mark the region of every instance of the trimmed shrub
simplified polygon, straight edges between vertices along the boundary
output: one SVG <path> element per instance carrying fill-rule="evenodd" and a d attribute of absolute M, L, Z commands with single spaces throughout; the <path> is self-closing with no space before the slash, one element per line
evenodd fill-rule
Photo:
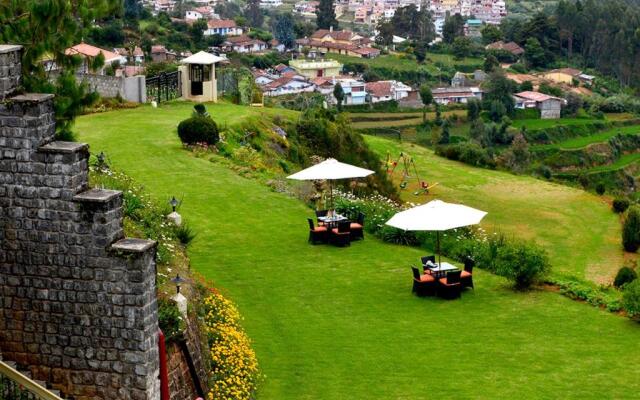
<path fill-rule="evenodd" d="M 630 268 L 625 266 L 620 269 L 617 274 L 614 280 L 614 287 L 620 288 L 629 283 L 637 279 L 637 274 L 634 270 Z"/>
<path fill-rule="evenodd" d="M 202 116 L 195 116 L 182 121 L 178 126 L 178 134 L 182 142 L 186 144 L 192 144 L 201 143 L 214 144 L 219 141 L 219 135 L 216 123 L 210 118 Z"/>
<path fill-rule="evenodd" d="M 605 193 L 606 189 L 605 185 L 603 183 L 599 183 L 597 184 L 596 185 L 595 190 L 598 195 L 602 195 Z"/>
<path fill-rule="evenodd" d="M 535 245 L 520 241 L 516 241 L 501 247 L 497 251 L 497 258 L 495 262 L 496 273 L 507 278 L 513 282 L 516 289 L 521 290 L 529 288 L 531 285 L 541 280 L 550 270 L 550 265 L 547 253 L 541 248 Z"/>
<path fill-rule="evenodd" d="M 640 321 L 640 280 L 636 279 L 636 280 L 626 285 L 624 290 L 623 297 L 623 305 L 629 316 L 630 317 L 635 320 Z"/>
<path fill-rule="evenodd" d="M 612 204 L 612 208 L 614 212 L 619 214 L 624 212 L 628 209 L 630 205 L 630 201 L 628 199 L 622 198 L 618 198 L 614 199 Z"/>
<path fill-rule="evenodd" d="M 623 246 L 626 251 L 631 252 L 636 252 L 640 246 L 640 209 L 636 206 L 629 208 L 628 212 L 623 225 L 622 240 Z"/>

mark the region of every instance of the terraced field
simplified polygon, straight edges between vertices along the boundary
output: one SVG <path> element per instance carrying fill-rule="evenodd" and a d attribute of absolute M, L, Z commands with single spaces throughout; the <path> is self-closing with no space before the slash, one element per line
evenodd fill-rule
<path fill-rule="evenodd" d="M 534 149 L 553 149 L 553 148 L 570 150 L 573 149 L 577 149 L 585 147 L 591 144 L 605 142 L 611 138 L 619 134 L 628 135 L 636 135 L 640 134 L 640 125 L 633 125 L 631 126 L 619 127 L 605 131 L 593 134 L 593 135 L 582 137 L 578 137 L 564 141 L 559 143 L 533 146 Z"/>

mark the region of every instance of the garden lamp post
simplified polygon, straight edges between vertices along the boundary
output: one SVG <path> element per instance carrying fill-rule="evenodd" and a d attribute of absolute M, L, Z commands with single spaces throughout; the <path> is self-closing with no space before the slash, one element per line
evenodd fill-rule
<path fill-rule="evenodd" d="M 176 294 L 172 298 L 176 303 L 179 310 L 183 316 L 187 317 L 187 299 L 180 291 L 181 284 L 188 282 L 178 274 L 174 278 L 170 280 L 176 285 Z"/>
<path fill-rule="evenodd" d="M 177 294 L 180 293 L 180 288 L 183 283 L 186 283 L 186 280 L 183 278 L 178 274 L 177 273 L 176 277 L 171 279 L 171 282 L 175 284 L 176 286 L 176 292 Z"/>
<path fill-rule="evenodd" d="M 169 202 L 169 203 L 172 207 L 172 211 L 175 212 L 176 212 L 176 208 L 179 204 L 178 200 L 177 200 L 174 195 Z"/>

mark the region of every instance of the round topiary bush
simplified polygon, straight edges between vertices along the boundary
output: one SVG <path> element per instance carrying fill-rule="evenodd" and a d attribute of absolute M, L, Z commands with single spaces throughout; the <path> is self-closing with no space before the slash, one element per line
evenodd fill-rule
<path fill-rule="evenodd" d="M 606 189 L 605 185 L 602 183 L 598 183 L 595 188 L 595 190 L 598 195 L 602 195 L 605 193 Z"/>
<path fill-rule="evenodd" d="M 219 135 L 217 125 L 211 118 L 202 116 L 195 116 L 182 121 L 178 126 L 178 134 L 182 142 L 186 144 L 204 143 L 211 144 L 216 144 L 219 140 Z"/>
<path fill-rule="evenodd" d="M 624 249 L 629 252 L 636 252 L 640 246 L 640 209 L 636 206 L 629 208 L 628 212 L 623 225 L 622 240 Z"/>
<path fill-rule="evenodd" d="M 622 213 L 626 211 L 629 207 L 630 206 L 630 202 L 628 199 L 624 198 L 618 198 L 614 199 L 612 204 L 612 208 L 615 213 Z"/>
<path fill-rule="evenodd" d="M 636 279 L 636 280 L 626 285 L 624 289 L 623 298 L 623 305 L 629 316 L 633 319 L 640 321 L 640 280 Z"/>
<path fill-rule="evenodd" d="M 630 268 L 625 266 L 620 269 L 617 274 L 614 280 L 614 287 L 620 288 L 629 283 L 637 279 L 637 274 L 634 270 Z"/>

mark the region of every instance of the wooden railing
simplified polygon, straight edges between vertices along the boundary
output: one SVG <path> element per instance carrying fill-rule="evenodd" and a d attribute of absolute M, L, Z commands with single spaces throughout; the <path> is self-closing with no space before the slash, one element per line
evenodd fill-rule
<path fill-rule="evenodd" d="M 4 362 L 0 361 L 0 399 L 33 400 L 64 400 L 39 384 L 14 369 Z"/>

